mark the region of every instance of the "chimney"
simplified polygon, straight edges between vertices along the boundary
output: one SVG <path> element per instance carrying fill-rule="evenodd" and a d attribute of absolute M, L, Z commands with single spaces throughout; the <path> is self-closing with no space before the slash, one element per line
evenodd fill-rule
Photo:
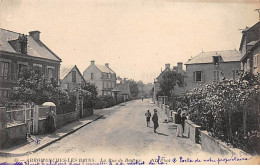
<path fill-rule="evenodd" d="M 94 65 L 95 63 L 95 61 L 93 59 L 91 62 L 91 65 Z"/>
<path fill-rule="evenodd" d="M 177 69 L 179 70 L 183 70 L 183 63 L 182 62 L 178 62 L 177 65 Z"/>
<path fill-rule="evenodd" d="M 168 63 L 169 64 L 165 64 L 165 69 L 170 69 L 170 64 Z"/>
<path fill-rule="evenodd" d="M 105 66 L 109 68 L 109 63 L 105 63 Z"/>
<path fill-rule="evenodd" d="M 37 31 L 30 31 L 29 34 L 35 41 L 39 41 L 40 39 L 40 31 L 36 30 Z"/>

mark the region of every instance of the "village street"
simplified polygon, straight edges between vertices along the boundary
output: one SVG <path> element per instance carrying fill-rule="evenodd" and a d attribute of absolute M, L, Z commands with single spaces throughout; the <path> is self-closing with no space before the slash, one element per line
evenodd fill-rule
<path fill-rule="evenodd" d="M 177 138 L 175 134 L 176 130 L 172 123 L 163 123 L 165 117 L 162 113 L 162 111 L 153 104 L 150 104 L 147 99 L 143 101 L 137 100 L 124 103 L 107 109 L 97 110 L 93 113 L 100 114 L 104 114 L 104 117 L 86 126 L 74 133 L 49 146 L 34 154 L 28 156 L 29 158 L 64 157 L 105 158 L 150 158 L 155 158 L 159 156 L 173 157 L 188 156 L 190 157 L 195 156 L 209 155 L 205 153 L 187 138 Z M 153 110 L 154 108 L 158 109 L 159 124 L 158 133 L 153 133 L 152 122 L 150 128 L 146 126 L 145 115 L 144 115 L 147 109 Z"/>

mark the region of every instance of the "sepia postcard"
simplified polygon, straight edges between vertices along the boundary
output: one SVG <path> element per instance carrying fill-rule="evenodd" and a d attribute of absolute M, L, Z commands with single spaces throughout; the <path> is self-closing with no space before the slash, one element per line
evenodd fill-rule
<path fill-rule="evenodd" d="M 0 165 L 260 165 L 260 144 L 260 0 L 254 0 L 99 0 L 0 0 Z"/>

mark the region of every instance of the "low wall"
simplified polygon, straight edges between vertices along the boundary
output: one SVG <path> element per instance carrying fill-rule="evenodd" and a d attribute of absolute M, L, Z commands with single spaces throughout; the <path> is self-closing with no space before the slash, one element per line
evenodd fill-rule
<path fill-rule="evenodd" d="M 1 136 L 0 141 L 0 148 L 2 148 L 6 140 L 6 126 L 7 122 L 6 117 L 6 109 L 3 107 L 1 107 L 0 110 L 0 138 Z"/>
<path fill-rule="evenodd" d="M 198 130 L 202 127 L 200 126 L 195 124 L 190 121 L 189 122 L 187 121 L 189 124 L 189 136 L 192 142 L 197 143 L 199 143 L 200 136 L 199 138 L 200 135 L 200 131 Z"/>
<path fill-rule="evenodd" d="M 79 119 L 79 112 L 77 111 L 75 112 L 73 112 L 64 114 L 60 114 L 56 116 L 56 127 L 59 128 L 63 126 Z"/>
<path fill-rule="evenodd" d="M 237 148 L 233 148 L 226 145 L 226 143 L 216 139 L 209 135 L 210 134 L 206 131 L 200 131 L 201 133 L 201 146 L 202 150 L 208 152 L 208 153 L 225 155 L 229 154 L 228 155 L 240 156 L 241 154 L 246 155 L 250 155 L 248 154 L 242 150 Z"/>
<path fill-rule="evenodd" d="M 12 146 L 20 143 L 26 141 L 27 137 L 27 128 L 25 123 L 21 124 L 17 124 L 13 126 L 7 127 L 6 130 L 6 143 L 5 147 Z"/>

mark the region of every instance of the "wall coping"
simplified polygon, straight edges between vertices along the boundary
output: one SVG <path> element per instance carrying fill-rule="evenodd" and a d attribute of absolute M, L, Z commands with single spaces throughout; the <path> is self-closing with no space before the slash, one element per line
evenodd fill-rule
<path fill-rule="evenodd" d="M 22 125 L 26 125 L 26 123 L 15 123 L 11 125 L 9 125 L 7 124 L 6 128 L 8 129 L 13 127 L 17 127 Z"/>
<path fill-rule="evenodd" d="M 227 144 L 223 141 L 217 139 L 209 135 L 210 134 L 206 131 L 200 131 L 201 133 L 206 135 L 207 136 L 212 140 L 214 140 L 217 144 L 221 146 L 230 152 L 235 155 L 241 155 L 241 153 L 248 156 L 252 156 L 251 155 L 242 150 L 238 148 L 235 148 L 227 146 Z"/>

